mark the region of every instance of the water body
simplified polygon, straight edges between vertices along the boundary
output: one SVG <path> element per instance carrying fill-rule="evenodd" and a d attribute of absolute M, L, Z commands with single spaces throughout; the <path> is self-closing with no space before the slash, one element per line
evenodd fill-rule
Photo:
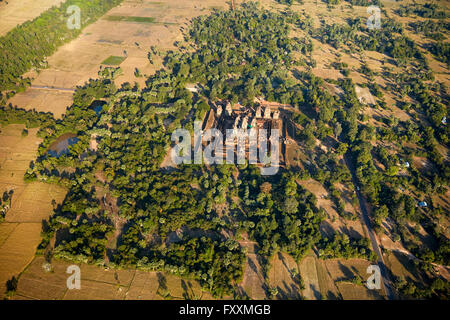
<path fill-rule="evenodd" d="M 62 135 L 59 138 L 51 144 L 48 150 L 48 154 L 54 157 L 60 157 L 61 155 L 65 155 L 69 153 L 69 146 L 76 144 L 79 140 L 74 133 L 67 133 Z"/>
<path fill-rule="evenodd" d="M 91 108 L 95 111 L 98 116 L 103 109 L 103 106 L 106 105 L 106 101 L 100 100 L 96 100 L 91 103 L 90 108 Z"/>

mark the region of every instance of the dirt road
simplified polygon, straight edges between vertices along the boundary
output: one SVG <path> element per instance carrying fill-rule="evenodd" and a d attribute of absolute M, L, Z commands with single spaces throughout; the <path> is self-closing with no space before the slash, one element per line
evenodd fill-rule
<path fill-rule="evenodd" d="M 356 177 L 356 173 L 350 158 L 347 154 L 344 158 L 344 160 L 352 175 L 352 179 L 359 202 L 362 215 L 364 223 L 366 226 L 372 245 L 373 250 L 378 257 L 377 263 L 380 269 L 381 274 L 382 278 L 382 282 L 386 295 L 389 300 L 394 300 L 395 296 L 394 292 L 391 286 L 392 282 L 388 276 L 383 258 L 376 234 L 373 230 L 371 225 L 368 213 L 368 207 L 369 205 L 366 200 L 358 189 L 358 183 Z"/>
<path fill-rule="evenodd" d="M 65 88 L 49 86 L 45 86 L 31 85 L 30 88 L 35 89 L 45 89 L 50 90 L 65 91 L 74 92 L 77 90 L 70 88 Z"/>

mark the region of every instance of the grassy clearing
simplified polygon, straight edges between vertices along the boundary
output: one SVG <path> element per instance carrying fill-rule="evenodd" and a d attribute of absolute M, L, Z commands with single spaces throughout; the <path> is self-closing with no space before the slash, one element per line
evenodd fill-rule
<path fill-rule="evenodd" d="M 115 56 L 110 56 L 101 63 L 104 65 L 120 65 L 126 58 L 127 57 Z"/>
<path fill-rule="evenodd" d="M 106 43 L 119 45 L 123 43 L 123 40 L 114 40 L 104 39 L 100 39 L 96 42 L 101 43 Z"/>
<path fill-rule="evenodd" d="M 124 22 L 128 22 L 147 23 L 153 23 L 155 22 L 155 18 L 151 17 L 130 16 L 119 16 L 113 15 L 115 16 L 107 16 L 105 19 L 109 21 Z"/>

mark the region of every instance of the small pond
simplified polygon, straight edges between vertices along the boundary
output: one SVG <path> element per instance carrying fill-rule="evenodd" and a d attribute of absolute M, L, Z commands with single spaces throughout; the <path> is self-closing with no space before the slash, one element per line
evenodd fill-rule
<path fill-rule="evenodd" d="M 100 100 L 96 100 L 91 103 L 90 108 L 94 110 L 95 111 L 98 116 L 102 110 L 104 105 L 106 105 L 106 101 Z"/>
<path fill-rule="evenodd" d="M 76 144 L 79 140 L 74 133 L 67 133 L 62 135 L 57 139 L 57 140 L 52 143 L 47 151 L 49 155 L 56 157 L 70 153 L 69 152 L 69 146 Z"/>

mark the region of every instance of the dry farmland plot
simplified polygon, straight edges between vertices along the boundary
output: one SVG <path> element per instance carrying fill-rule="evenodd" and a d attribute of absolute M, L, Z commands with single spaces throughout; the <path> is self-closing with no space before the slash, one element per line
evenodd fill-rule
<path fill-rule="evenodd" d="M 418 268 L 414 264 L 413 260 L 406 255 L 397 251 L 388 251 L 388 253 L 384 255 L 384 259 L 386 266 L 390 273 L 397 277 L 403 277 L 406 281 L 423 282 L 424 278 L 417 272 Z"/>
<path fill-rule="evenodd" d="M 126 294 L 126 299 L 137 300 L 157 300 L 166 298 L 171 299 L 211 299 L 212 297 L 207 293 L 202 291 L 200 284 L 196 280 L 183 279 L 179 277 L 158 272 L 152 272 L 136 271 L 135 275 L 129 288 Z"/>
<path fill-rule="evenodd" d="M 339 216 L 333 207 L 332 201 L 328 199 L 329 195 L 327 191 L 318 181 L 311 179 L 308 180 L 304 181 L 300 181 L 300 185 L 307 189 L 310 192 L 314 194 L 317 198 L 317 207 L 319 208 L 323 208 L 327 213 L 330 219 L 334 216 Z"/>
<path fill-rule="evenodd" d="M 40 241 L 41 223 L 19 223 L 9 235 L 0 247 L 0 293 L 2 296 L 5 292 L 5 287 L 6 281 L 12 278 L 12 276 L 17 276 L 29 262 L 31 262 L 34 256 L 36 248 Z M 1 230 L 2 233 L 5 230 Z"/>
<path fill-rule="evenodd" d="M 364 285 L 354 284 L 350 282 L 357 276 L 361 277 L 365 281 L 368 279 L 370 275 L 366 273 L 368 266 L 372 264 L 372 262 L 361 259 L 331 259 L 323 261 L 330 276 L 338 289 L 340 294 L 344 300 L 350 300 L 383 299 L 385 297 L 383 289 L 379 290 L 370 290 Z"/>
<path fill-rule="evenodd" d="M 43 267 L 45 262 L 44 257 L 36 257 L 27 267 L 20 277 L 17 289 L 14 299 L 25 297 L 31 299 L 62 299 L 67 290 L 66 281 L 69 274 L 66 273 L 66 269 L 71 264 L 62 262 L 52 263 L 52 270 L 49 272 L 45 271 Z"/>
<path fill-rule="evenodd" d="M 258 256 L 255 252 L 256 243 L 249 241 L 240 241 L 241 246 L 245 247 L 247 250 L 247 260 L 244 267 L 244 273 L 242 282 L 239 285 L 239 290 L 252 299 L 264 299 L 266 298 L 264 278 L 262 272 L 261 266 L 258 260 Z"/>
<path fill-rule="evenodd" d="M 315 257 L 311 256 L 307 256 L 300 261 L 299 266 L 299 270 L 302 278 L 304 282 L 305 288 L 303 292 L 304 297 L 309 300 L 315 300 L 320 299 L 322 295 L 321 295 L 319 283 L 318 274 L 316 266 L 316 261 Z"/>
<path fill-rule="evenodd" d="M 37 17 L 43 12 L 55 5 L 58 5 L 65 0 L 38 0 L 40 1 L 32 0 L 7 0 L 8 4 L 4 0 L 0 5 L 0 36 L 4 35 L 16 26 L 22 24 L 28 20 L 31 20 Z"/>
<path fill-rule="evenodd" d="M 80 290 L 73 289 L 71 290 L 67 290 L 64 296 L 63 300 L 124 300 L 126 292 L 126 288 L 119 285 L 108 283 L 85 280 L 81 279 L 82 284 Z"/>
<path fill-rule="evenodd" d="M 353 189 L 349 189 L 348 185 L 344 185 L 340 183 L 336 185 L 336 187 L 340 193 L 345 206 L 345 211 L 351 213 L 352 215 L 357 217 L 357 219 L 353 221 L 352 220 L 340 218 L 339 221 L 339 225 L 336 225 L 336 230 L 340 232 L 348 235 L 353 238 L 359 239 L 367 236 L 364 226 L 363 227 L 361 216 L 359 211 L 359 207 L 353 207 L 351 200 L 351 196 L 354 192 Z"/>
<path fill-rule="evenodd" d="M 13 231 L 18 225 L 18 223 L 1 223 L 0 226 L 0 248 L 3 244 L 8 238 Z"/>
<path fill-rule="evenodd" d="M 386 264 L 386 268 L 391 275 L 392 280 L 396 277 L 400 277 L 404 279 L 409 283 L 418 283 L 422 284 L 427 282 L 426 281 L 418 270 L 417 266 L 415 265 L 413 260 L 406 255 L 398 251 L 387 251 L 384 256 L 384 260 Z"/>
<path fill-rule="evenodd" d="M 397 251 L 387 251 L 384 256 L 384 260 L 387 268 L 391 274 L 391 278 L 399 277 L 405 279 L 408 283 L 412 282 L 420 284 L 419 286 L 427 283 L 427 279 L 419 270 L 415 264 L 413 258 L 409 256 L 403 252 Z M 450 277 L 448 267 L 436 267 L 435 270 L 443 277 L 448 281 Z"/>
<path fill-rule="evenodd" d="M 383 221 L 383 226 L 384 232 L 379 237 L 380 245 L 386 250 L 408 252 L 404 245 L 401 241 L 394 241 L 394 237 L 396 234 L 393 220 L 389 218 Z M 413 241 L 424 248 L 428 248 L 432 250 L 437 246 L 436 242 L 433 236 L 432 236 L 425 230 L 421 224 L 413 223 L 409 222 L 405 224 L 407 232 L 414 240 Z"/>
<path fill-rule="evenodd" d="M 376 103 L 375 99 L 370 92 L 369 88 L 364 88 L 357 86 L 355 86 L 355 88 L 356 94 L 360 102 L 363 104 L 375 105 Z"/>
<path fill-rule="evenodd" d="M 162 299 L 162 297 L 157 294 L 159 286 L 159 281 L 160 281 L 157 272 L 148 272 L 136 271 L 132 284 L 126 295 L 126 299 L 135 300 L 141 299 L 144 300 L 151 300 Z"/>
<path fill-rule="evenodd" d="M 127 289 L 130 284 L 135 271 L 111 270 L 105 270 L 104 268 L 88 265 L 81 265 L 81 290 L 68 290 L 66 285 L 67 279 L 70 275 L 66 273 L 67 267 L 72 263 L 60 261 L 52 261 L 50 272 L 44 270 L 43 266 L 45 262 L 45 258 L 38 256 L 33 261 L 22 274 L 20 278 L 15 298 L 25 297 L 35 299 L 66 299 L 70 300 L 77 299 L 124 299 Z"/>
<path fill-rule="evenodd" d="M 57 52 L 48 58 L 49 68 L 42 71 L 38 74 L 31 72 L 25 74 L 34 78 L 32 83 L 33 87 L 13 97 L 9 102 L 15 105 L 29 109 L 34 108 L 39 111 L 51 111 L 59 118 L 71 103 L 73 92 L 67 91 L 43 89 L 37 87 L 49 87 L 73 89 L 78 85 L 82 85 L 90 78 L 96 78 L 100 66 L 109 56 L 127 57 L 120 65 L 123 71 L 123 75 L 119 76 L 115 82 L 119 85 L 125 82 L 144 84 L 145 77 L 135 78 L 135 68 L 138 68 L 142 75 L 150 75 L 161 67 L 161 61 L 155 60 L 155 65 L 151 65 L 147 57 L 150 46 L 155 46 L 161 51 L 175 49 L 174 42 L 183 40 L 181 28 L 185 28 L 190 19 L 196 16 L 208 13 L 212 6 L 224 8 L 227 4 L 223 1 L 216 0 L 200 1 L 189 1 L 165 0 L 157 2 L 143 0 L 138 2 L 130 0 L 126 0 L 119 6 L 109 11 L 106 16 L 84 29 L 81 36 L 60 48 Z M 122 21 L 111 21 L 110 16 L 154 18 L 154 23 L 120 20 Z"/>
<path fill-rule="evenodd" d="M 48 218 L 52 211 L 51 201 L 54 199 L 58 203 L 62 201 L 66 192 L 63 188 L 53 185 L 35 182 L 26 184 L 22 179 L 30 161 L 35 159 L 40 139 L 36 137 L 37 129 L 30 129 L 27 137 L 20 136 L 24 125 L 9 125 L 1 129 L 0 140 L 0 192 L 13 189 L 14 191 L 11 203 L 11 209 L 7 212 L 5 221 L 0 226 L 0 291 L 2 295 L 5 291 L 5 282 L 13 276 L 18 275 L 29 262 L 33 259 L 36 248 L 40 241 L 40 234 L 42 226 L 42 220 Z"/>
<path fill-rule="evenodd" d="M 156 273 L 158 288 L 157 292 L 160 298 L 165 293 L 169 294 L 171 299 L 200 299 L 202 296 L 202 291 L 200 286 L 197 281 L 188 280 L 184 280 L 177 276 L 166 274 L 160 273 Z M 164 288 L 167 288 L 167 291 L 164 291 Z"/>
<path fill-rule="evenodd" d="M 55 117 L 59 118 L 65 113 L 65 109 L 72 104 L 73 98 L 73 92 L 67 91 L 63 91 L 47 89 L 33 88 L 28 88 L 25 92 L 18 94 L 12 98 L 9 102 L 22 108 L 29 109 L 35 109 L 38 111 L 48 112 L 52 112 Z"/>
<path fill-rule="evenodd" d="M 117 299 L 148 300 L 163 299 L 162 294 L 168 293 L 171 299 L 212 299 L 211 295 L 203 291 L 197 281 L 157 272 L 149 272 L 130 270 L 121 270 L 105 269 L 97 266 L 80 264 L 81 276 L 81 289 L 68 290 L 66 285 L 67 279 L 70 275 L 66 273 L 67 267 L 73 263 L 56 260 L 51 261 L 51 271 L 46 271 L 43 267 L 46 262 L 44 257 L 38 256 L 29 265 L 20 277 L 15 299 L 61 299 L 74 300 L 85 299 L 89 300 L 104 299 Z"/>
<path fill-rule="evenodd" d="M 372 263 L 361 259 L 334 259 L 324 260 L 318 259 L 314 256 L 310 255 L 301 260 L 299 264 L 300 273 L 305 285 L 305 290 L 302 292 L 306 299 L 313 300 L 322 298 L 335 300 L 336 299 L 352 300 L 369 299 L 384 299 L 384 294 L 382 290 L 369 290 L 363 285 L 351 284 L 351 280 L 358 276 L 366 281 L 370 275 L 366 274 L 367 267 Z"/>
<path fill-rule="evenodd" d="M 271 262 L 271 267 L 269 273 L 269 283 L 270 287 L 278 289 L 278 298 L 283 299 L 301 299 L 301 289 L 295 279 L 292 271 L 298 272 L 298 266 L 296 262 L 290 255 L 283 253 L 277 253 L 273 258 Z"/>
<path fill-rule="evenodd" d="M 319 286 L 321 295 L 324 299 L 333 300 L 342 299 L 342 297 L 337 286 L 332 277 L 329 273 L 324 260 L 319 259 L 315 258 L 316 269 L 317 273 Z"/>

